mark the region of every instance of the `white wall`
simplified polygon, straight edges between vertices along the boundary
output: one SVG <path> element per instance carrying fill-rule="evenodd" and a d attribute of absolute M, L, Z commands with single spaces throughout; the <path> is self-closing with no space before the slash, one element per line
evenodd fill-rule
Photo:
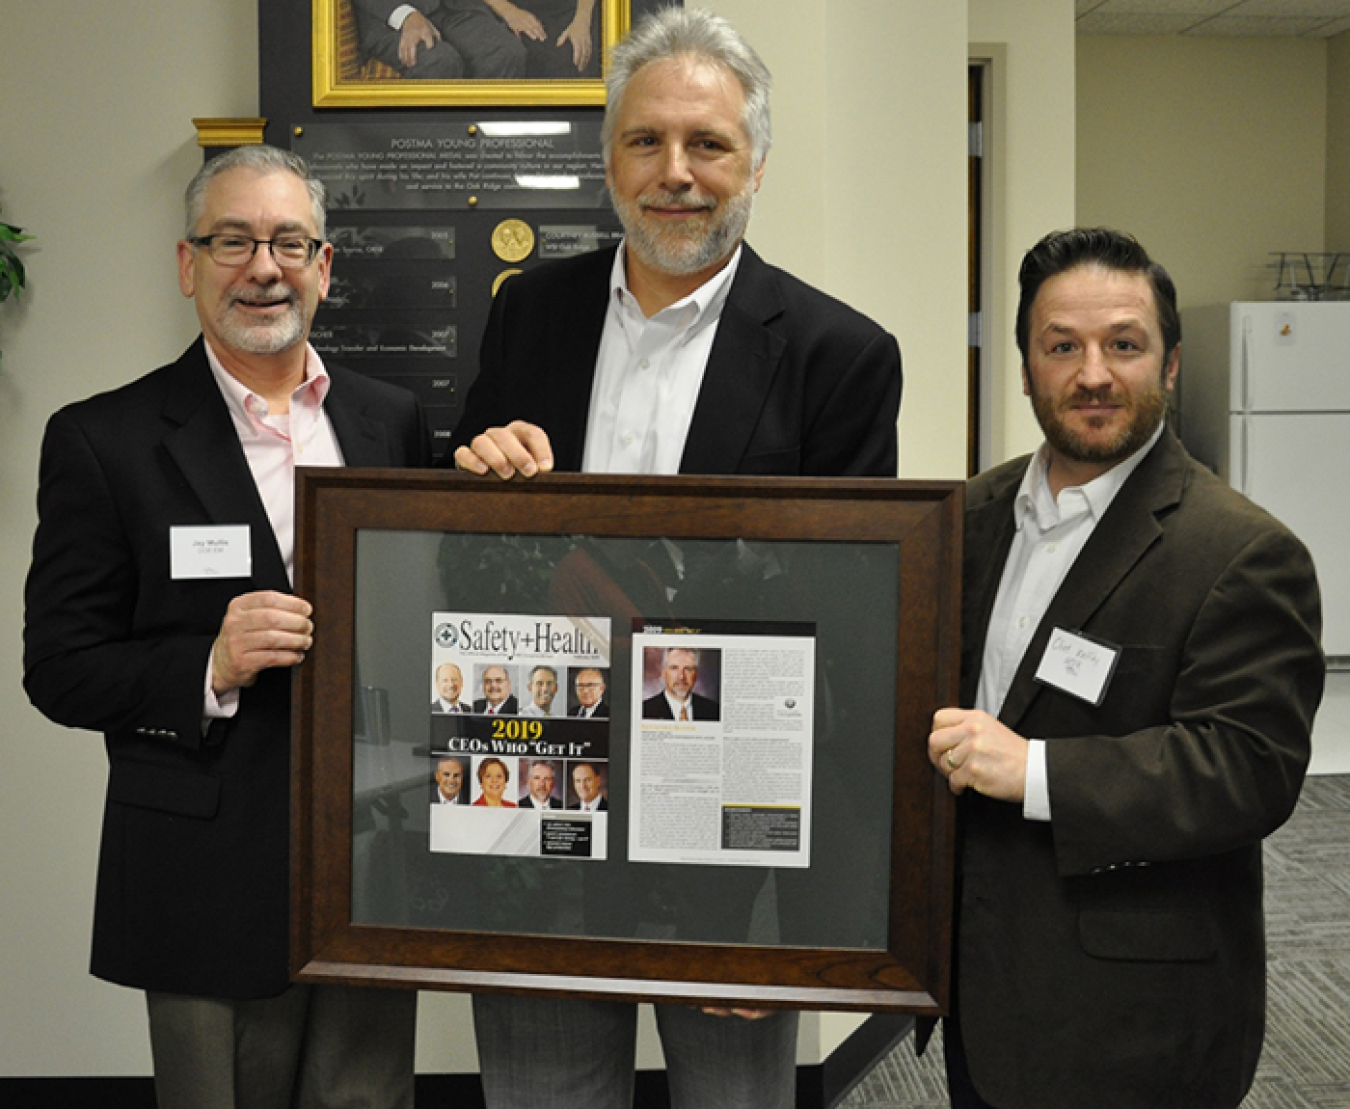
<path fill-rule="evenodd" d="M 0 0 L 0 106 L 0 204 L 5 218 L 39 235 L 26 254 L 32 288 L 0 314 L 0 720 L 6 760 L 0 798 L 0 1076 L 145 1074 L 150 1068 L 139 994 L 92 980 L 86 973 L 94 864 L 107 767 L 97 738 L 51 726 L 30 708 L 20 686 L 21 593 L 32 530 L 38 444 L 47 415 L 64 403 L 134 378 L 175 356 L 195 334 L 194 315 L 176 289 L 172 257 L 181 222 L 181 190 L 201 161 L 190 118 L 257 115 L 256 0 L 106 2 L 71 0 L 59 10 L 27 0 Z M 902 418 L 902 475 L 960 477 L 964 447 L 964 130 L 966 3 L 919 0 L 722 0 L 711 5 L 738 23 L 777 73 L 777 142 L 750 236 L 761 253 L 863 308 L 899 334 L 908 378 Z M 460 996 L 438 995 L 425 1001 L 418 1066 L 431 1071 L 472 1069 L 472 1049 Z M 807 1039 L 824 1045 L 849 1022 L 811 1022 Z"/>
<path fill-rule="evenodd" d="M 1017 270 L 1024 252 L 1047 233 L 1075 225 L 1074 122 L 1075 118 L 1073 0 L 969 0 L 969 58 L 990 61 L 992 118 L 986 121 L 986 157 L 992 161 L 990 247 L 992 295 L 986 317 L 992 379 L 992 463 L 1034 450 L 1042 438 L 1021 387 L 1020 361 L 1012 338 L 1017 291 Z"/>
<path fill-rule="evenodd" d="M 718 0 L 707 5 L 737 23 L 775 75 L 774 146 L 748 238 L 770 259 L 868 313 L 899 336 L 906 380 L 901 412 L 901 477 L 963 477 L 965 381 L 965 91 L 966 23 L 963 2 L 925 3 L 920 0 Z"/>
<path fill-rule="evenodd" d="M 31 284 L 16 312 L 12 301 L 0 310 L 0 630 L 0 729 L 7 765 L 0 789 L 0 1074 L 124 1074 L 149 1070 L 140 996 L 96 981 L 86 974 L 94 863 L 107 766 L 97 738 L 51 726 L 29 707 L 20 686 L 21 591 L 34 520 L 37 450 L 45 419 L 59 405 L 138 375 L 176 355 L 195 333 L 195 318 L 176 290 L 173 243 L 181 233 L 181 190 L 201 160 L 190 116 L 256 114 L 256 13 L 250 0 L 205 4 L 152 0 L 129 5 L 73 0 L 55 17 L 49 5 L 0 0 L 0 106 L 0 197 L 5 217 L 38 236 L 25 253 Z"/>
<path fill-rule="evenodd" d="M 1350 32 L 1339 35 L 1328 43 L 1327 158 L 1327 230 L 1325 248 L 1330 251 L 1350 251 Z"/>
<path fill-rule="evenodd" d="M 1350 34 L 1331 41 L 1284 38 L 1084 37 L 1078 41 L 1076 193 L 1079 222 L 1119 227 L 1135 234 L 1175 278 L 1182 308 L 1275 297 L 1275 273 L 1268 267 L 1272 250 L 1350 250 Z M 1314 729 L 1312 773 L 1350 773 L 1350 673 L 1332 673 Z M 1186 342 L 1183 335 L 1182 391 L 1186 386 Z"/>
<path fill-rule="evenodd" d="M 1322 40 L 1271 38 L 1086 36 L 1078 43 L 1077 206 L 1084 224 L 1105 224 L 1132 232 L 1173 276 L 1182 308 L 1275 297 L 1275 272 L 1270 267 L 1272 251 L 1322 251 L 1325 234 L 1327 151 L 1327 44 Z"/>

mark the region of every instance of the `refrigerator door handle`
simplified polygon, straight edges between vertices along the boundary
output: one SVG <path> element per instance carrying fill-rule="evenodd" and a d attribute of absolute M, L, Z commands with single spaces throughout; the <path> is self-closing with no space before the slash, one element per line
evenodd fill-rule
<path fill-rule="evenodd" d="M 1237 461 L 1236 472 L 1234 476 L 1236 480 L 1236 488 L 1245 496 L 1250 496 L 1248 484 L 1248 467 L 1249 455 L 1248 442 L 1249 436 L 1248 427 L 1249 421 L 1247 415 L 1243 413 L 1238 415 L 1234 421 L 1234 455 Z"/>
<path fill-rule="evenodd" d="M 1241 353 L 1239 377 L 1241 404 L 1241 410 L 1244 414 L 1251 411 L 1251 399 L 1250 395 L 1251 375 L 1250 369 L 1252 341 L 1253 320 L 1250 315 L 1243 315 L 1241 322 Z"/>

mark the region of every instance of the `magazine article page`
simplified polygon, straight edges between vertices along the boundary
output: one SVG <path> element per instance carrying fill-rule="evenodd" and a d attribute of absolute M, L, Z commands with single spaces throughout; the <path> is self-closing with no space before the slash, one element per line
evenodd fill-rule
<path fill-rule="evenodd" d="M 434 852 L 585 859 L 607 858 L 608 785 L 610 737 L 609 685 L 611 632 L 608 618 L 434 612 L 431 619 L 432 657 L 430 678 L 430 850 Z"/>
<path fill-rule="evenodd" d="M 700 624 L 637 618 L 633 630 L 629 851 L 632 861 L 805 868 L 810 865 L 815 645 L 815 625 L 715 621 Z"/>

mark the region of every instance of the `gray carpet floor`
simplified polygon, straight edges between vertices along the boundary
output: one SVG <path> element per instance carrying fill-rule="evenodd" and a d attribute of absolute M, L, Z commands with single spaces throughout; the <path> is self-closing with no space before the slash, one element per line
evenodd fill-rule
<path fill-rule="evenodd" d="M 1293 818 L 1266 843 L 1266 912 L 1268 925 L 1269 991 L 1267 1036 L 1257 1078 L 1241 1109 L 1350 1109 L 1350 774 L 1308 778 Z M 906 1040 L 878 1064 L 840 1104 L 840 1109 L 948 1109 L 938 1035 L 922 1059 L 914 1059 L 912 1040 Z"/>

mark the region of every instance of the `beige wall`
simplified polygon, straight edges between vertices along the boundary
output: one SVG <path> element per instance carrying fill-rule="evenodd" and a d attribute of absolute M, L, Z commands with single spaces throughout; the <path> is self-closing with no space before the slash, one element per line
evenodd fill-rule
<path fill-rule="evenodd" d="M 1328 42 L 1328 58 L 1326 234 L 1325 249 L 1329 251 L 1350 251 L 1350 31 Z"/>
<path fill-rule="evenodd" d="M 964 74 L 966 23 L 963 1 L 934 5 L 915 0 L 718 0 L 707 5 L 732 19 L 755 45 L 774 74 L 774 148 L 748 236 L 765 257 L 870 314 L 900 338 L 906 382 L 901 411 L 901 477 L 962 477 L 965 391 L 965 265 Z"/>
<path fill-rule="evenodd" d="M 0 783 L 0 1075 L 145 1073 L 149 1067 L 142 1004 L 137 994 L 97 982 L 87 974 L 94 863 L 107 766 L 97 737 L 51 726 L 30 708 L 20 686 L 21 590 L 32 532 L 38 444 L 47 417 L 58 405 L 132 378 L 175 356 L 197 330 L 190 307 L 177 293 L 173 245 L 181 230 L 181 189 L 201 159 L 190 116 L 256 114 L 256 8 L 250 0 L 191 5 L 165 0 L 110 5 L 94 0 L 74 0 L 56 20 L 48 6 L 21 0 L 0 0 L 0 106 L 0 198 L 6 219 L 23 225 L 38 237 L 25 254 L 31 286 L 20 304 L 0 307 L 0 689 L 0 727 L 6 767 Z"/>
<path fill-rule="evenodd" d="M 985 126 L 991 190 L 986 213 L 991 234 L 985 330 L 990 387 L 987 412 L 991 434 L 986 462 L 996 462 L 1035 449 L 1041 436 L 1021 389 L 1020 362 L 1012 338 L 1017 268 L 1025 251 L 1047 232 L 1074 224 L 1074 0 L 1020 0 L 1016 5 L 1000 0 L 971 0 L 969 11 L 970 59 L 988 62 L 990 115 Z"/>
<path fill-rule="evenodd" d="M 1078 46 L 1077 200 L 1079 223 L 1111 225 L 1133 232 L 1174 276 L 1182 306 L 1273 297 L 1275 272 L 1267 269 L 1270 251 L 1323 251 L 1327 170 L 1327 47 L 1322 40 L 1254 38 L 1151 38 L 1102 36 L 1080 38 Z"/>
<path fill-rule="evenodd" d="M 169 0 L 113 5 L 94 0 L 71 0 L 58 21 L 32 0 L 0 0 L 0 41 L 7 47 L 0 71 L 0 202 L 6 217 L 40 236 L 27 253 L 32 289 L 0 314 L 0 728 L 7 760 L 0 795 L 0 1075 L 113 1075 L 149 1072 L 140 996 L 93 980 L 86 972 L 94 863 L 107 767 L 97 738 L 49 725 L 29 707 L 20 685 L 21 592 L 33 524 L 38 444 L 46 418 L 58 405 L 132 379 L 177 354 L 196 331 L 191 306 L 178 295 L 173 266 L 183 186 L 201 161 L 190 118 L 257 114 L 256 0 L 187 4 Z M 906 476 L 960 476 L 964 425 L 964 127 L 966 3 L 923 0 L 720 0 L 712 5 L 740 24 L 778 74 L 777 141 L 750 237 L 765 256 L 863 307 L 900 336 L 908 375 L 902 420 L 902 470 Z M 418 1064 L 425 1070 L 470 1069 L 473 1055 L 459 997 L 440 994 L 426 1002 Z M 822 1043 L 835 1033 L 817 1024 Z"/>

